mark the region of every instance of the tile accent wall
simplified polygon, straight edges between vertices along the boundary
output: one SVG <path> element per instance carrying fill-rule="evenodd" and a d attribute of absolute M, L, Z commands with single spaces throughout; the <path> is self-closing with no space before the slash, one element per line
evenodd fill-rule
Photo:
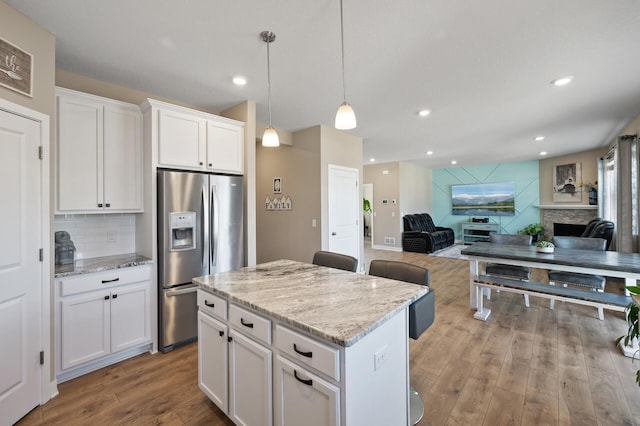
<path fill-rule="evenodd" d="M 54 231 L 68 231 L 76 249 L 76 259 L 82 259 L 113 255 L 133 253 L 136 251 L 135 242 L 135 214 L 71 214 L 67 215 L 56 215 L 54 219 Z"/>

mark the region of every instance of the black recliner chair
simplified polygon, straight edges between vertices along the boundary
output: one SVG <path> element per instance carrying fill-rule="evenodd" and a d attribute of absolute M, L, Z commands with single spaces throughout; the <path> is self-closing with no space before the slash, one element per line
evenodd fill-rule
<path fill-rule="evenodd" d="M 403 225 L 404 231 L 402 234 L 402 245 L 403 251 L 426 253 L 431 253 L 455 244 L 455 238 L 453 229 L 444 227 L 439 227 L 435 225 L 430 215 L 426 213 L 420 214 L 408 214 L 403 217 Z"/>
<path fill-rule="evenodd" d="M 615 227 L 614 223 L 610 221 L 604 220 L 598 218 L 593 220 L 588 223 L 586 228 L 581 237 L 592 238 L 601 238 L 606 240 L 606 249 L 608 250 L 611 244 Z"/>

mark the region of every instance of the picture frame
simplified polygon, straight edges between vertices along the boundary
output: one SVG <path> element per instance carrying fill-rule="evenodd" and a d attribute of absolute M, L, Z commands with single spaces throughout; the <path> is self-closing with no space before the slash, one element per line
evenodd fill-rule
<path fill-rule="evenodd" d="M 578 163 L 559 164 L 554 167 L 553 184 L 553 202 L 567 202 L 580 203 L 582 200 L 582 192 L 578 186 L 578 182 L 582 181 L 581 172 L 581 163 L 577 162 Z"/>
<path fill-rule="evenodd" d="M 279 194 L 282 193 L 282 178 L 280 177 L 274 177 L 273 180 L 273 193 Z"/>
<path fill-rule="evenodd" d="M 29 97 L 33 96 L 32 90 L 33 84 L 33 55 L 8 41 L 0 37 L 0 85 Z"/>

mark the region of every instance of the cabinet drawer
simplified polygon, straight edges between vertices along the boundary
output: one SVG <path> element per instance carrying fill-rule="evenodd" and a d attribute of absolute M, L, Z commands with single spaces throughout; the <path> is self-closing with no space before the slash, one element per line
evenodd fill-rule
<path fill-rule="evenodd" d="M 115 286 L 150 280 L 151 273 L 149 265 L 137 267 L 116 269 L 103 272 L 92 273 L 76 276 L 58 278 L 60 296 L 66 296 L 94 290 L 109 288 Z"/>
<path fill-rule="evenodd" d="M 339 369 L 339 350 L 289 329 L 277 324 L 276 329 L 276 347 L 282 352 L 302 363 L 315 369 L 338 381 L 340 380 Z"/>
<path fill-rule="evenodd" d="M 227 320 L 227 302 L 222 298 L 212 294 L 204 290 L 198 290 L 197 301 L 199 308 L 203 311 L 209 314 L 217 317 L 222 320 Z"/>
<path fill-rule="evenodd" d="M 269 345 L 271 344 L 271 321 L 245 309 L 235 305 L 231 304 L 229 310 L 229 322 L 232 327 L 239 331 L 260 341 Z"/>

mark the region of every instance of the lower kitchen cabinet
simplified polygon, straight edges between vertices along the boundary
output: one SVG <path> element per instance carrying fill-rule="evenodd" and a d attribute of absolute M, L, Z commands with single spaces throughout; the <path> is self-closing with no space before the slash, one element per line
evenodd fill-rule
<path fill-rule="evenodd" d="M 128 268 L 56 279 L 56 307 L 55 312 L 56 334 L 56 371 L 59 383 L 148 350 L 151 348 L 150 267 L 146 265 L 133 268 Z"/>
<path fill-rule="evenodd" d="M 277 356 L 274 368 L 275 378 L 275 396 L 274 400 L 275 412 L 275 425 L 281 425 L 332 426 L 340 425 L 340 389 L 325 380 L 281 356 Z"/>
<path fill-rule="evenodd" d="M 228 415 L 236 424 L 245 425 L 272 425 L 272 351 L 237 332 L 231 328 L 229 347 L 229 390 L 230 394 Z"/>
<path fill-rule="evenodd" d="M 200 389 L 222 410 L 226 413 L 228 410 L 228 361 L 227 326 L 201 311 L 198 314 L 198 334 L 199 338 L 198 347 L 198 379 Z"/>

